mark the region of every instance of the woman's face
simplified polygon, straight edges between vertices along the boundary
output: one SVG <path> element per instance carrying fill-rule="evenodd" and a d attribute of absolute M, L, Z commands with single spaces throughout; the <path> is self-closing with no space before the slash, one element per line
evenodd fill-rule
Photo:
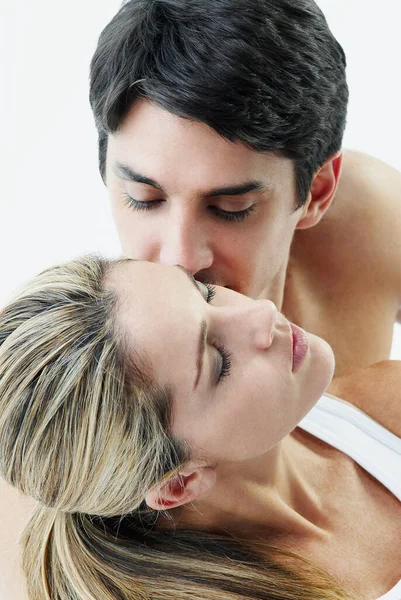
<path fill-rule="evenodd" d="M 119 310 L 119 319 L 128 335 L 129 345 L 140 355 L 145 353 L 158 383 L 171 389 L 173 398 L 171 430 L 173 435 L 190 442 L 198 456 L 213 461 L 250 459 L 266 453 L 291 432 L 317 401 L 331 380 L 334 368 L 334 359 L 330 346 L 320 338 L 306 332 L 307 345 L 300 329 L 295 335 L 289 323 L 270 301 L 251 299 L 226 288 L 208 288 L 197 282 L 183 268 L 144 262 L 131 261 L 117 265 L 108 279 L 122 300 Z"/>

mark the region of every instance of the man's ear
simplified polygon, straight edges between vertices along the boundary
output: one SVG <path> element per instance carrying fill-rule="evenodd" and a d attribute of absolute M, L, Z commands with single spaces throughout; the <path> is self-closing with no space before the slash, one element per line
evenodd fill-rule
<path fill-rule="evenodd" d="M 307 229 L 317 224 L 321 219 L 331 204 L 337 188 L 340 177 L 343 155 L 341 150 L 332 156 L 322 165 L 314 176 L 308 199 L 303 208 L 302 215 L 295 229 Z"/>
<path fill-rule="evenodd" d="M 192 501 L 212 487 L 216 480 L 216 471 L 210 467 L 198 466 L 192 463 L 182 470 L 177 474 L 172 476 L 151 488 L 147 493 L 145 499 L 148 506 L 156 510 L 168 510 L 183 505 Z"/>

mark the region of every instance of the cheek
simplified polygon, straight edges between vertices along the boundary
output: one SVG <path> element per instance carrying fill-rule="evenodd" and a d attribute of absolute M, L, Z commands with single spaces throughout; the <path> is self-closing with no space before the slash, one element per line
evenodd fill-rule
<path fill-rule="evenodd" d="M 301 392 L 297 383 L 286 375 L 287 365 L 285 359 L 280 358 L 276 365 L 260 364 L 243 382 L 241 391 L 238 386 L 237 408 L 236 413 L 232 415 L 232 420 L 228 427 L 239 430 L 246 443 L 249 452 L 267 452 L 278 443 L 294 428 L 303 405 Z"/>
<path fill-rule="evenodd" d="M 278 377 L 277 372 L 265 372 L 262 377 L 260 372 L 253 373 L 254 377 L 248 377 L 228 389 L 222 400 L 216 399 L 214 404 L 209 411 L 204 412 L 198 422 L 202 422 L 202 428 L 198 433 L 198 441 L 203 448 L 213 456 L 226 460 L 243 460 L 250 459 L 269 451 L 287 435 L 294 426 L 294 419 L 297 412 L 297 402 L 294 398 L 294 390 L 289 388 L 288 384 Z"/>
<path fill-rule="evenodd" d="M 235 267 L 237 271 L 241 270 L 242 278 L 245 274 L 249 283 L 252 281 L 257 282 L 261 278 L 268 277 L 276 271 L 277 264 L 281 265 L 283 256 L 288 251 L 291 240 L 292 230 L 287 223 L 287 228 L 283 227 L 283 222 L 271 224 L 270 220 L 265 219 L 256 226 L 246 231 L 233 245 L 236 260 Z"/>
<path fill-rule="evenodd" d="M 111 199 L 111 206 L 112 214 L 116 229 L 124 255 L 128 257 L 143 260 L 153 260 L 153 256 L 157 245 L 157 237 L 152 230 L 149 224 L 145 228 L 141 223 L 141 216 L 134 214 L 124 204 L 122 199 L 115 200 Z"/>
<path fill-rule="evenodd" d="M 213 241 L 214 266 L 218 269 L 219 267 L 229 274 L 230 278 L 229 283 L 233 286 L 236 291 L 247 294 L 248 288 L 254 279 L 258 269 L 258 265 L 261 261 L 265 253 L 261 252 L 259 240 L 250 233 L 239 235 L 225 235 L 221 233 L 214 236 Z"/>

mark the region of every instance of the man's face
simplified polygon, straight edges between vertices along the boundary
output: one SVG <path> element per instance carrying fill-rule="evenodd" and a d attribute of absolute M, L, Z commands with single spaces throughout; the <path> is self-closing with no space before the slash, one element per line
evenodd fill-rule
<path fill-rule="evenodd" d="M 113 214 L 124 254 L 130 258 L 185 266 L 199 281 L 216 283 L 255 298 L 269 298 L 277 302 L 282 292 L 291 241 L 297 224 L 304 214 L 305 208 L 296 210 L 295 174 L 292 162 L 273 153 L 265 154 L 253 151 L 241 143 L 230 143 L 205 124 L 180 118 L 145 100 L 134 104 L 117 133 L 109 136 L 106 173 Z"/>

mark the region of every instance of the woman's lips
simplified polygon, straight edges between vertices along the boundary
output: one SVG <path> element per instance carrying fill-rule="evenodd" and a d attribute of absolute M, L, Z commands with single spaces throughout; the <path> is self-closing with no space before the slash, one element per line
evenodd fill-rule
<path fill-rule="evenodd" d="M 293 337 L 293 358 L 292 371 L 295 372 L 299 369 L 308 351 L 309 344 L 305 334 L 303 330 L 294 324 L 290 322 L 290 326 L 292 331 Z"/>

